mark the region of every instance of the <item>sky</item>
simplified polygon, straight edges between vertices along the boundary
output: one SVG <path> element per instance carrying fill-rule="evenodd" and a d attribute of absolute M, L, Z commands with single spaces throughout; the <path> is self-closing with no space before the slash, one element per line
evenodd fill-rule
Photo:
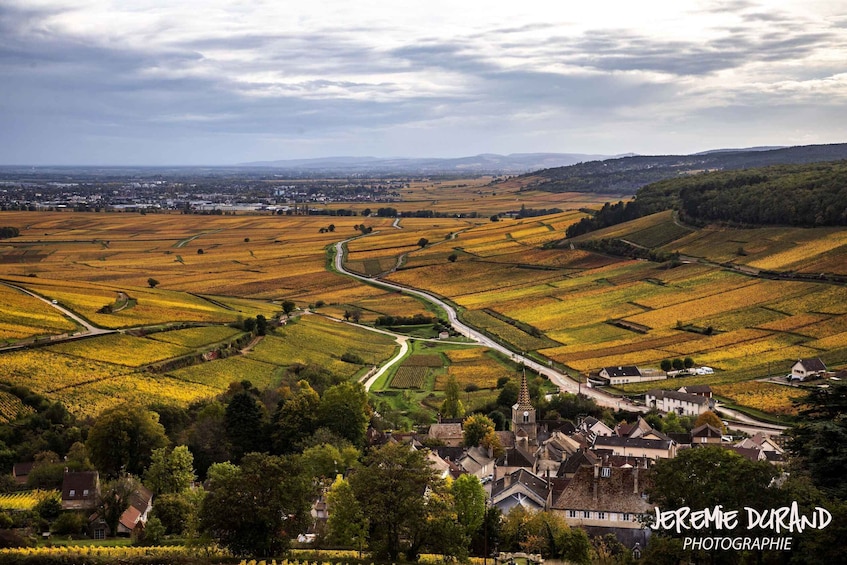
<path fill-rule="evenodd" d="M 1 0 L 0 5 L 0 165 L 225 165 L 250 161 L 338 156 L 413 157 L 456 157 L 487 153 L 679 154 L 722 148 L 847 142 L 847 0 L 625 0 L 561 1 L 265 0 L 229 2 L 214 0 Z"/>

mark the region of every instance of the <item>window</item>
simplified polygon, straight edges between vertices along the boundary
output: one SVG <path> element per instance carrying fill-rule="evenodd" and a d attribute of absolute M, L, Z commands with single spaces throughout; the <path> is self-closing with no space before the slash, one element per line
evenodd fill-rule
<path fill-rule="evenodd" d="M 105 529 L 103 528 L 99 528 L 94 530 L 94 539 L 98 540 L 102 540 L 105 539 Z"/>
<path fill-rule="evenodd" d="M 611 468 L 609 467 L 602 467 L 601 470 L 600 476 L 604 478 L 609 478 L 611 474 Z"/>
<path fill-rule="evenodd" d="M 623 521 L 629 521 L 630 519 L 630 514 L 626 513 L 623 513 L 622 516 Z"/>
<path fill-rule="evenodd" d="M 89 491 L 88 489 L 84 489 L 83 494 L 84 497 L 87 497 L 89 495 Z"/>
<path fill-rule="evenodd" d="M 575 510 L 569 510 L 568 513 L 568 517 L 572 518 L 576 518 L 577 516 L 577 511 Z"/>
<path fill-rule="evenodd" d="M 598 512 L 598 519 L 603 520 L 605 520 L 605 512 Z"/>
<path fill-rule="evenodd" d="M 73 489 L 72 488 L 69 492 L 69 496 L 72 497 L 76 496 L 76 491 Z"/>
<path fill-rule="evenodd" d="M 590 518 L 590 511 L 583 511 L 583 518 Z"/>

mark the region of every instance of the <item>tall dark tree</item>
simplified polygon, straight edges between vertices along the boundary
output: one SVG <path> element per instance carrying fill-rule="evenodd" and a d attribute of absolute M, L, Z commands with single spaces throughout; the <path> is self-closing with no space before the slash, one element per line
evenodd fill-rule
<path fill-rule="evenodd" d="M 795 456 L 797 464 L 802 468 L 807 470 L 816 486 L 826 493 L 847 501 L 847 482 L 843 481 L 847 473 L 847 383 L 843 382 L 830 381 L 828 388 L 813 388 L 807 396 L 799 402 L 801 421 L 789 430 L 789 450 Z"/>
<path fill-rule="evenodd" d="M 233 396 L 226 408 L 225 419 L 225 426 L 228 439 L 232 447 L 232 454 L 236 461 L 240 460 L 246 453 L 266 451 L 268 447 L 266 439 L 266 428 L 263 408 L 256 397 L 250 392 L 243 390 Z"/>
<path fill-rule="evenodd" d="M 206 477 L 206 471 L 212 464 L 225 462 L 232 458 L 230 445 L 226 437 L 225 408 L 220 402 L 214 401 L 203 407 L 198 414 L 188 433 L 188 446 L 194 457 L 194 464 L 200 478 Z"/>
<path fill-rule="evenodd" d="M 284 314 L 286 315 L 290 315 L 294 310 L 296 308 L 296 304 L 292 301 L 288 300 L 284 300 L 281 305 L 283 309 Z"/>
<path fill-rule="evenodd" d="M 307 528 L 313 494 L 313 483 L 304 471 L 298 457 L 292 456 L 271 456 L 264 454 L 252 453 L 245 456 L 240 466 L 232 472 L 216 474 L 210 480 L 208 492 L 202 503 L 200 514 L 201 529 L 238 556 L 253 556 L 268 557 L 278 555 L 288 548 L 289 540 Z"/>
<path fill-rule="evenodd" d="M 320 403 L 320 399 L 316 391 L 309 386 L 305 381 L 300 381 L 300 391 L 291 399 L 280 402 L 274 414 L 271 426 L 271 440 L 274 453 L 292 453 L 298 449 L 308 437 L 312 435 L 317 429 L 317 413 Z"/>
<path fill-rule="evenodd" d="M 268 322 L 265 316 L 261 314 L 256 316 L 256 334 L 259 336 L 263 336 L 267 334 Z"/>

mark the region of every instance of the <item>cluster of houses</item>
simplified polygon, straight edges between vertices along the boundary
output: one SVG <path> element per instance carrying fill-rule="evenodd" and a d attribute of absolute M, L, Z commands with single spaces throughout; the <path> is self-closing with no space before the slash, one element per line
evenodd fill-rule
<path fill-rule="evenodd" d="M 148 489 L 139 483 L 137 488 L 130 497 L 130 505 L 122 514 L 119 519 L 116 532 L 111 532 L 109 527 L 96 511 L 101 491 L 100 479 L 98 471 L 69 471 L 65 469 L 61 490 L 61 506 L 63 510 L 81 511 L 88 514 L 87 535 L 93 539 L 104 539 L 109 536 L 118 535 L 132 536 L 138 533 L 144 526 L 152 509 L 153 493 Z M 18 484 L 26 484 L 29 472 L 32 468 L 32 463 L 19 463 L 13 467 L 13 476 Z"/>
<path fill-rule="evenodd" d="M 593 535 L 615 534 L 627 547 L 644 546 L 650 533 L 638 519 L 654 510 L 645 493 L 647 485 L 647 471 L 655 460 L 675 457 L 678 451 L 708 444 L 720 445 L 752 460 L 765 460 L 778 464 L 782 461 L 783 449 L 772 439 L 762 434 L 734 443 L 717 428 L 706 423 L 684 434 L 665 434 L 653 428 L 642 417 L 632 423 L 621 422 L 613 428 L 593 417 L 585 417 L 576 424 L 566 421 L 538 421 L 523 377 L 518 400 L 512 407 L 511 430 L 496 432 L 506 454 L 496 458 L 492 450 L 481 447 L 463 447 L 462 420 L 444 420 L 431 426 L 425 437 L 385 435 L 383 441 L 406 441 L 418 449 L 429 444 L 428 458 L 444 478 L 468 473 L 477 476 L 484 484 L 492 504 L 506 513 L 519 506 L 532 510 L 549 510 L 559 514 L 572 526 L 584 527 Z M 662 411 L 697 416 L 712 407 L 712 394 L 709 386 L 688 386 L 676 391 L 649 391 L 648 404 Z"/>

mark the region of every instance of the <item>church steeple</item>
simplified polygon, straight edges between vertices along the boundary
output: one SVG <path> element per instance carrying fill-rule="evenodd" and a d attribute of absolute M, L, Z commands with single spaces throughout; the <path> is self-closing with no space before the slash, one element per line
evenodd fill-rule
<path fill-rule="evenodd" d="M 526 375 L 524 369 L 521 379 L 520 389 L 517 402 L 512 407 L 512 429 L 516 436 L 516 442 L 525 438 L 530 445 L 534 445 L 537 440 L 536 412 L 531 402 Z"/>
<path fill-rule="evenodd" d="M 521 410 L 534 410 L 533 406 L 532 406 L 526 377 L 525 370 L 524 370 L 522 375 L 519 394 L 517 402 L 516 407 Z"/>

